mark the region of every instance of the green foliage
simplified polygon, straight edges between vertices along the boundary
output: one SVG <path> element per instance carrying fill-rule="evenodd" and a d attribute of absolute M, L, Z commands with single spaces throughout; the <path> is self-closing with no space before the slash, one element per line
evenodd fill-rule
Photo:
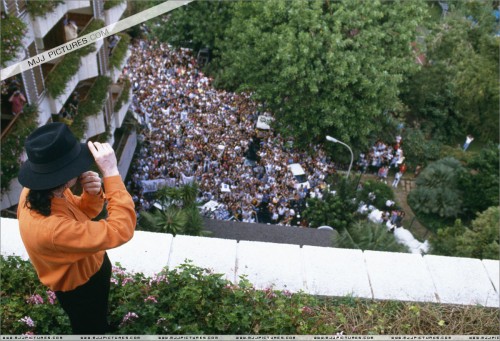
<path fill-rule="evenodd" d="M 47 13 L 53 12 L 57 6 L 64 3 L 64 0 L 47 0 L 43 1 L 37 0 L 27 0 L 26 3 L 26 8 L 29 14 L 33 17 L 45 17 Z"/>
<path fill-rule="evenodd" d="M 146 211 L 140 211 L 139 228 L 148 231 L 169 233 L 174 235 L 179 234 L 200 236 L 208 234 L 203 229 L 203 221 L 197 206 L 196 201 L 198 190 L 198 186 L 195 182 L 190 184 L 186 184 L 180 187 L 162 187 L 156 194 L 157 201 L 161 205 L 162 209 L 154 208 L 150 212 Z"/>
<path fill-rule="evenodd" d="M 416 67 L 409 43 L 415 38 L 415 30 L 425 15 L 426 7 L 423 1 L 404 2 L 400 1 L 383 2 L 377 1 L 364 2 L 362 7 L 357 1 L 329 2 L 279 1 L 252 2 L 242 1 L 234 4 L 231 25 L 227 28 L 219 46 L 221 53 L 216 81 L 224 87 L 241 91 L 253 91 L 255 98 L 265 103 L 267 108 L 276 115 L 276 126 L 284 136 L 294 136 L 299 143 L 306 145 L 310 142 L 324 139 L 327 134 L 335 136 L 346 143 L 362 147 L 369 146 L 368 137 L 380 131 L 379 123 L 385 110 L 399 107 L 398 87 L 402 80 L 402 74 L 413 71 Z"/>
<path fill-rule="evenodd" d="M 426 43 L 426 55 L 430 63 L 421 69 L 419 73 L 408 80 L 402 99 L 411 109 L 413 119 L 420 123 L 426 134 L 431 134 L 433 138 L 449 143 L 455 139 L 470 133 L 484 140 L 498 142 L 499 108 L 499 39 L 493 34 L 499 27 L 494 21 L 492 10 L 495 7 L 491 1 L 468 1 L 454 3 L 448 15 L 431 27 Z"/>
<path fill-rule="evenodd" d="M 363 189 L 357 194 L 358 201 L 362 201 L 368 204 L 370 204 L 381 210 L 385 208 L 385 204 L 387 200 L 394 201 L 394 192 L 390 186 L 382 182 L 374 180 L 369 180 L 362 183 Z M 371 201 L 369 193 L 373 193 L 375 196 L 375 200 Z"/>
<path fill-rule="evenodd" d="M 120 38 L 120 39 L 116 46 L 114 47 L 113 52 L 109 59 L 109 66 L 110 66 L 116 69 L 119 69 L 122 63 L 126 56 L 130 42 L 131 39 L 129 35 L 124 33 L 117 33 Z"/>
<path fill-rule="evenodd" d="M 6 63 L 14 59 L 19 50 L 22 45 L 22 37 L 26 34 L 27 30 L 26 26 L 22 20 L 14 16 L 8 15 L 2 12 L 1 16 L 2 16 L 0 24 L 1 26 L 1 66 L 5 67 Z"/>
<path fill-rule="evenodd" d="M 168 42 L 174 46 L 181 47 L 188 47 L 192 48 L 196 51 L 204 46 L 213 49 L 217 47 L 216 41 L 224 39 L 224 33 L 231 22 L 231 16 L 232 2 L 217 0 L 215 1 L 197 1 L 181 7 L 169 13 L 167 17 L 168 25 L 153 25 L 153 30 L 154 34 L 159 40 Z"/>
<path fill-rule="evenodd" d="M 280 334 L 317 335 L 331 335 L 337 333 L 364 335 L 368 334 L 453 335 L 496 335 L 498 328 L 499 310 L 492 308 L 366 300 L 349 296 L 341 298 L 325 298 L 267 288 L 259 291 L 244 277 L 240 278 L 237 285 L 210 271 L 196 267 L 188 262 L 175 269 L 166 269 L 150 278 L 140 274 L 130 274 L 119 266 L 113 267 L 110 297 L 110 323 L 118 328 L 115 334 L 134 335 L 194 334 L 215 335 L 276 335 Z M 52 293 L 40 284 L 31 264 L 16 257 L 0 257 L 0 268 L 2 275 L 2 335 L 20 335 L 26 333 L 53 335 L 65 335 L 71 333 L 69 321 L 57 302 L 51 303 Z M 31 328 L 19 320 L 27 316 L 33 320 L 35 327 Z M 34 297 L 39 304 L 34 304 Z"/>
<path fill-rule="evenodd" d="M 462 198 L 463 194 L 459 186 L 459 180 L 465 169 L 455 158 L 445 158 L 432 163 L 422 171 L 416 181 L 417 188 L 411 191 L 408 196 L 408 202 L 413 210 L 418 214 L 430 215 L 435 218 L 455 218 L 460 214 L 463 200 Z"/>
<path fill-rule="evenodd" d="M 24 141 L 29 134 L 38 127 L 37 116 L 38 118 L 38 109 L 36 106 L 26 105 L 21 116 L 17 118 L 11 132 L 2 140 L 1 147 L 1 188 L 2 192 L 8 189 L 12 179 L 17 178 L 20 166 L 20 158 L 24 150 Z"/>
<path fill-rule="evenodd" d="M 106 0 L 104 3 L 104 10 L 108 10 L 121 4 L 125 2 L 125 0 Z"/>
<path fill-rule="evenodd" d="M 124 85 L 121 93 L 115 104 L 114 108 L 114 112 L 117 112 L 122 108 L 123 104 L 127 103 L 129 99 L 130 95 L 131 82 L 128 78 L 124 78 L 123 81 Z"/>
<path fill-rule="evenodd" d="M 307 208 L 303 211 L 304 216 L 309 223 L 311 227 L 318 227 L 324 225 L 330 226 L 338 231 L 342 231 L 352 224 L 354 220 L 354 213 L 356 210 L 356 205 L 352 199 L 352 197 L 346 201 L 341 195 L 336 195 L 329 192 L 325 191 L 322 199 L 312 198 L 307 199 Z"/>
<path fill-rule="evenodd" d="M 463 173 L 459 180 L 459 186 L 464 194 L 463 199 L 463 209 L 460 216 L 468 220 L 475 218 L 476 214 L 485 210 L 489 207 L 499 204 L 499 197 L 500 189 L 499 178 L 500 170 L 499 166 L 500 162 L 498 146 L 492 144 L 482 149 L 479 153 L 474 153 L 466 165 L 467 171 Z"/>
<path fill-rule="evenodd" d="M 108 90 L 112 80 L 106 76 L 97 76 L 85 99 L 80 102 L 78 106 L 78 113 L 75 117 L 71 126 L 71 130 L 77 138 L 82 139 L 87 128 L 87 123 L 86 119 L 90 116 L 96 115 L 103 110 L 104 103 L 108 95 Z"/>
<path fill-rule="evenodd" d="M 440 255 L 486 259 L 499 259 L 499 232 L 500 211 L 498 206 L 494 206 L 477 215 L 476 219 L 472 221 L 471 228 L 464 227 L 459 219 L 453 227 L 448 227 L 438 230 L 436 235 L 431 237 L 430 241 L 432 253 Z"/>
<path fill-rule="evenodd" d="M 1 306 L 2 330 L 2 335 L 11 334 L 18 334 L 33 333 L 38 335 L 43 334 L 71 334 L 71 329 L 69 324 L 69 320 L 61 307 L 57 303 L 54 293 L 40 283 L 36 274 L 30 262 L 21 260 L 19 257 L 2 257 L 0 259 L 0 271 L 2 275 L 2 302 Z M 20 320 L 27 317 L 34 322 L 33 328 Z"/>
<path fill-rule="evenodd" d="M 66 88 L 66 85 L 71 78 L 78 72 L 81 64 L 81 58 L 95 51 L 95 42 L 79 49 L 66 54 L 62 60 L 57 64 L 54 67 L 47 76 L 45 82 L 46 88 L 48 93 L 52 98 L 56 98 L 63 94 Z M 80 33 L 80 36 L 90 33 L 100 28 L 104 27 L 104 22 L 100 20 L 93 20 L 87 27 L 85 30 Z"/>
<path fill-rule="evenodd" d="M 413 169 L 418 165 L 425 167 L 429 161 L 435 161 L 439 158 L 441 146 L 437 140 L 433 139 L 427 139 L 422 131 L 416 128 L 407 128 L 404 133 L 403 147 L 406 165 L 411 169 Z"/>
<path fill-rule="evenodd" d="M 396 252 L 409 252 L 406 246 L 398 243 L 393 234 L 388 231 L 386 226 L 368 221 L 358 221 L 353 224 L 339 233 L 338 237 L 333 239 L 333 247 L 366 250 Z"/>
<path fill-rule="evenodd" d="M 455 256 L 457 249 L 457 238 L 463 235 L 467 228 L 463 225 L 461 220 L 457 219 L 452 227 L 450 226 L 443 228 L 438 229 L 435 234 L 431 235 L 429 240 L 431 248 L 430 252 L 431 254 L 447 256 Z"/>

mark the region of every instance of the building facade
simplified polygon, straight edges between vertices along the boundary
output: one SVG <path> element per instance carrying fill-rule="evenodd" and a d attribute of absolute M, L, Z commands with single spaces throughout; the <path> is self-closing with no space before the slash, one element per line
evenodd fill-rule
<path fill-rule="evenodd" d="M 26 124 L 26 112 L 18 113 L 12 96 L 17 90 L 24 96 L 26 108 L 34 108 L 33 127 L 40 126 L 50 122 L 60 121 L 68 124 L 77 137 L 83 142 L 90 140 L 98 140 L 108 142 L 125 153 L 124 160 L 118 155 L 123 170 L 127 171 L 136 144 L 128 139 L 134 139 L 136 134 L 123 130 L 124 121 L 131 101 L 130 82 L 121 73 L 129 54 L 128 47 L 130 39 L 124 32 L 95 41 L 92 46 L 70 52 L 50 61 L 37 63 L 35 67 L 2 81 L 1 116 L 1 133 L 2 145 L 15 145 L 16 151 L 2 149 L 2 162 L 12 162 L 12 175 L 2 166 L 2 190 L 1 209 L 5 210 L 17 204 L 21 188 L 15 176 L 15 165 L 23 162 L 26 157 L 22 145 L 24 140 L 19 134 L 20 127 Z M 10 66 L 56 47 L 80 36 L 97 30 L 120 20 L 127 9 L 127 1 L 84 0 L 50 1 L 1 0 L 2 22 L 2 67 Z M 17 143 L 11 144 L 13 138 L 18 138 Z M 119 146 L 128 146 L 129 151 Z M 15 48 L 16 41 L 19 46 Z"/>

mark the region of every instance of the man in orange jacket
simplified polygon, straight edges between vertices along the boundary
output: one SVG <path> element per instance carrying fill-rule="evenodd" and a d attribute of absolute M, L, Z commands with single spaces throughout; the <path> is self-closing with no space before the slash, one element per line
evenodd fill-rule
<path fill-rule="evenodd" d="M 79 143 L 66 125 L 62 123 L 50 123 L 35 130 L 26 140 L 25 147 L 28 159 L 21 167 L 18 180 L 24 186 L 18 206 L 18 217 L 21 236 L 31 261 L 41 282 L 54 291 L 59 302 L 69 317 L 74 334 L 103 334 L 110 331 L 107 320 L 111 270 L 111 264 L 105 250 L 117 247 L 129 241 L 133 236 L 136 224 L 136 217 L 133 200 L 126 189 L 118 171 L 115 153 L 109 144 L 96 142 Z M 79 181 L 83 189 L 82 196 L 74 196 L 70 188 Z M 94 161 L 103 175 L 104 191 L 101 187 L 101 179 L 97 173 L 89 170 Z M 108 217 L 98 221 L 92 221 L 103 209 L 106 200 Z"/>

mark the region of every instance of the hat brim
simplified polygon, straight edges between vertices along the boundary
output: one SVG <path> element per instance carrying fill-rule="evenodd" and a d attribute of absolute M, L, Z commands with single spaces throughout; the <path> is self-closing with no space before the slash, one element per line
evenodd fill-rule
<path fill-rule="evenodd" d="M 54 172 L 48 173 L 41 173 L 35 172 L 31 169 L 30 160 L 27 161 L 21 166 L 18 178 L 20 184 L 25 187 L 34 190 L 44 190 L 56 188 L 64 184 L 70 180 L 89 170 L 94 162 L 94 158 L 86 143 L 81 143 L 81 148 L 80 153 L 76 158 L 66 165 Z"/>

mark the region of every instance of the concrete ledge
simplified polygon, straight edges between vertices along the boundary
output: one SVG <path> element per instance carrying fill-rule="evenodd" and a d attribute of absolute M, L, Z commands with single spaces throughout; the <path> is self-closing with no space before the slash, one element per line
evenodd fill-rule
<path fill-rule="evenodd" d="M 294 245 L 242 241 L 238 244 L 237 261 L 237 276 L 246 275 L 251 283 L 258 289 L 273 288 L 280 290 L 287 290 L 291 292 L 297 292 L 305 289 L 301 258 L 301 247 Z"/>
<path fill-rule="evenodd" d="M 113 265 L 118 261 L 123 267 L 129 271 L 138 273 L 141 272 L 148 276 L 151 276 L 161 271 L 168 263 L 173 236 L 169 234 L 157 233 L 141 231 L 136 231 L 133 238 L 127 243 L 117 248 L 113 249 L 107 251 Z"/>
<path fill-rule="evenodd" d="M 423 257 L 426 263 L 431 277 L 435 285 L 441 303 L 445 303 L 471 305 L 480 305 L 492 307 L 499 307 L 499 298 L 485 269 L 482 262 L 478 259 L 438 256 L 429 255 Z"/>
<path fill-rule="evenodd" d="M 434 302 L 446 304 L 477 305 L 499 307 L 499 261 L 437 256 L 412 254 L 339 249 L 329 247 L 307 246 L 250 241 L 186 236 L 136 231 L 131 241 L 117 248 L 108 251 L 112 264 L 119 263 L 129 272 L 141 272 L 150 277 L 167 267 L 175 268 L 189 260 L 196 266 L 209 269 L 235 283 L 244 275 L 258 289 L 270 288 L 294 292 L 303 291 L 315 295 L 340 296 L 422 302 Z M 6 256 L 14 255 L 29 259 L 21 239 L 16 219 L 1 218 L 1 255 Z"/>
<path fill-rule="evenodd" d="M 303 247 L 302 258 L 304 263 L 306 283 L 306 292 L 316 295 L 345 296 L 350 295 L 356 297 L 369 298 L 373 298 L 371 289 L 366 269 L 363 252 L 360 250 L 305 246 Z"/>
<path fill-rule="evenodd" d="M 494 260 L 482 260 L 483 265 L 488 275 L 490 280 L 494 287 L 497 294 L 500 292 L 500 287 L 499 283 L 500 279 L 500 271 L 499 262 Z"/>
<path fill-rule="evenodd" d="M 437 302 L 434 286 L 432 280 L 427 271 L 425 264 L 421 255 L 414 254 L 370 251 L 365 251 L 364 254 L 371 285 L 375 299 L 381 299 L 411 301 L 430 302 Z"/>
<path fill-rule="evenodd" d="M 210 269 L 217 273 L 224 274 L 225 278 L 233 282 L 236 282 L 236 256 L 237 242 L 229 240 L 178 235 L 173 240 L 170 257 L 168 263 L 168 268 L 174 268 L 186 262 L 186 260 L 190 260 L 199 267 Z"/>

